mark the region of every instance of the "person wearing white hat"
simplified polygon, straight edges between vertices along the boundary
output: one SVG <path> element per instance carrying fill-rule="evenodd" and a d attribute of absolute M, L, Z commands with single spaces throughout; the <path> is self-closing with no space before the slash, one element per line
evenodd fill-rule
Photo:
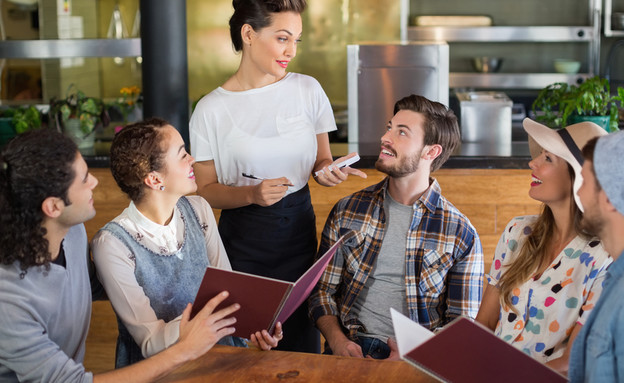
<path fill-rule="evenodd" d="M 596 232 L 603 242 L 606 249 L 616 261 L 608 268 L 602 294 L 588 320 L 579 334 L 571 352 L 570 363 L 570 381 L 575 382 L 620 382 L 624 380 L 624 306 L 621 301 L 624 294 L 624 164 L 624 132 L 620 131 L 590 142 L 584 147 L 582 152 L 585 159 L 582 169 L 584 179 L 583 184 L 578 193 L 580 199 L 586 207 L 586 213 L 582 221 L 587 228 Z"/>
<path fill-rule="evenodd" d="M 567 373 L 569 355 L 573 341 L 587 318 L 599 296 L 606 269 L 612 260 L 598 239 L 583 229 L 581 222 L 583 207 L 576 194 L 582 183 L 581 170 L 583 159 L 580 149 L 593 137 L 608 134 L 602 128 L 590 122 L 578 123 L 559 130 L 554 130 L 527 118 L 522 123 L 529 136 L 532 159 L 528 164 L 533 172 L 529 197 L 543 203 L 540 215 L 515 217 L 509 222 L 501 236 L 495 252 L 483 300 L 476 320 L 493 330 L 497 336 L 559 372 Z"/>

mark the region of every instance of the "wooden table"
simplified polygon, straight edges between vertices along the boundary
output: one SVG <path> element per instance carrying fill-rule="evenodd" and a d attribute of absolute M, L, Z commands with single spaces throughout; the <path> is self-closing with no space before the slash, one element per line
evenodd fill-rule
<path fill-rule="evenodd" d="M 196 360 L 185 364 L 166 377 L 162 382 L 283 382 L 291 383 L 304 382 L 350 383 L 355 382 L 438 382 L 434 378 L 403 361 L 388 361 L 280 351 L 265 352 L 255 349 L 248 349 L 217 345 L 212 350 Z"/>

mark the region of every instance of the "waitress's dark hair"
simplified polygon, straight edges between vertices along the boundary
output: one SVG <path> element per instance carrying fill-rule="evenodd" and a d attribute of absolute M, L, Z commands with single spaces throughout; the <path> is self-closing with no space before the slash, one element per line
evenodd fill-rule
<path fill-rule="evenodd" d="M 156 117 L 127 125 L 116 134 L 111 145 L 110 154 L 111 172 L 116 182 L 122 191 L 128 195 L 130 199 L 136 202 L 140 201 L 145 193 L 145 187 L 144 180 L 150 172 L 162 170 L 165 165 L 164 159 L 166 150 L 161 144 L 164 138 L 162 134 L 162 128 L 170 124 L 165 120 Z"/>
<path fill-rule="evenodd" d="M 284 12 L 294 12 L 300 14 L 306 9 L 306 0 L 232 0 L 234 12 L 229 22 L 230 28 L 230 33 L 233 45 L 236 51 L 241 52 L 243 45 L 241 34 L 241 29 L 244 24 L 248 24 L 257 32 L 271 24 L 272 20 L 272 14 Z"/>
<path fill-rule="evenodd" d="M 19 262 L 23 277 L 30 266 L 43 265 L 48 269 L 51 256 L 48 249 L 49 243 L 45 236 L 46 230 L 42 225 L 44 218 L 42 203 L 47 197 L 56 197 L 62 199 L 66 205 L 72 204 L 68 197 L 68 190 L 76 176 L 73 168 L 78 152 L 76 144 L 64 135 L 52 129 L 41 129 L 24 133 L 11 140 L 0 154 L 0 263 L 8 265 Z"/>

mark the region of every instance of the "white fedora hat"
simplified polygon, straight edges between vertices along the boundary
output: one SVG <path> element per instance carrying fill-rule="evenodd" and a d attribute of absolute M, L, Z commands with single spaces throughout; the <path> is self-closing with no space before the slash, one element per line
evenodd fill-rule
<path fill-rule="evenodd" d="M 589 140 L 597 136 L 608 135 L 606 131 L 595 123 L 585 121 L 571 125 L 561 129 L 556 130 L 534 121 L 526 117 L 523 121 L 523 126 L 529 137 L 529 145 L 532 158 L 538 157 L 541 148 L 565 160 L 573 169 L 575 174 L 575 178 L 573 186 L 573 192 L 575 201 L 580 210 L 583 212 L 583 207 L 577 194 L 582 184 L 581 170 L 583 162 L 581 150 Z"/>

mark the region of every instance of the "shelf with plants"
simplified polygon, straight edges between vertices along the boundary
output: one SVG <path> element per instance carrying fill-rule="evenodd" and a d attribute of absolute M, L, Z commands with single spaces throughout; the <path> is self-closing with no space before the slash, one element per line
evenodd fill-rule
<path fill-rule="evenodd" d="M 608 79 L 595 76 L 578 85 L 571 85 L 562 82 L 550 84 L 541 90 L 537 98 L 533 103 L 532 108 L 537 120 L 554 129 L 558 129 L 562 127 L 582 121 L 591 121 L 597 124 L 609 132 L 618 131 L 619 110 L 624 104 L 624 88 L 619 87 L 612 92 Z"/>

